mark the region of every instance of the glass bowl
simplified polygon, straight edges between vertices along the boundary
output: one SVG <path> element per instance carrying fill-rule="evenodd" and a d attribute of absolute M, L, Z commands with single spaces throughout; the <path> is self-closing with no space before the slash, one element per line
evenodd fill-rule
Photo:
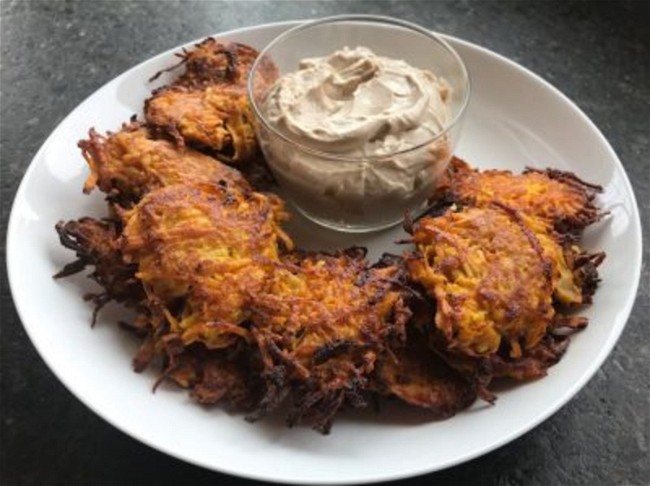
<path fill-rule="evenodd" d="M 402 223 L 406 210 L 417 211 L 424 206 L 451 157 L 459 139 L 463 115 L 469 99 L 470 85 L 466 67 L 456 52 L 439 36 L 419 26 L 393 18 L 361 15 L 330 17 L 302 24 L 281 34 L 262 50 L 251 70 L 248 82 L 248 97 L 255 116 L 256 134 L 269 167 L 279 185 L 281 194 L 309 219 L 326 227 L 347 232 L 367 232 L 385 228 Z M 413 67 L 431 72 L 449 88 L 445 103 L 448 109 L 445 122 L 440 128 L 411 146 L 402 144 L 399 150 L 368 154 L 365 150 L 348 153 L 334 142 L 331 150 L 325 150 L 308 137 L 299 136 L 276 123 L 268 116 L 268 100 L 283 76 L 297 71 L 303 59 L 325 57 L 344 48 L 366 47 L 384 58 L 404 61 Z"/>

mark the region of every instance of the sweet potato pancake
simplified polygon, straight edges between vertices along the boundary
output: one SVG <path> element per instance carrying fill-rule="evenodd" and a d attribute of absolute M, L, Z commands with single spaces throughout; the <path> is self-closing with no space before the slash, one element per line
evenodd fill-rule
<path fill-rule="evenodd" d="M 171 71 L 182 65 L 186 70 L 174 81 L 173 85 L 197 88 L 203 86 L 226 83 L 241 86 L 245 86 L 249 72 L 258 55 L 257 51 L 251 47 L 243 44 L 232 42 L 220 42 L 212 38 L 206 38 L 189 50 L 184 49 L 181 53 L 175 54 L 182 59 L 178 64 L 156 74 L 151 80 L 155 79 L 164 72 Z M 261 73 L 271 82 L 275 80 L 278 75 L 276 67 L 268 61 L 263 67 Z"/>
<path fill-rule="evenodd" d="M 507 346 L 512 357 L 521 356 L 521 351 L 532 347 L 540 341 L 554 317 L 552 302 L 552 266 L 535 235 L 520 218 L 499 207 L 488 208 L 468 208 L 458 212 L 451 211 L 438 218 L 424 218 L 418 224 L 412 237 L 419 252 L 407 261 L 410 276 L 424 286 L 437 303 L 435 323 L 446 339 L 448 348 L 470 356 L 480 357 L 496 353 L 502 345 Z"/>
<path fill-rule="evenodd" d="M 499 202 L 524 213 L 540 217 L 550 222 L 559 232 L 572 232 L 579 231 L 601 218 L 601 214 L 593 202 L 597 193 L 602 191 L 602 187 L 584 182 L 571 173 L 550 169 L 545 170 L 527 169 L 521 176 L 505 170 L 490 170 L 480 171 L 472 168 L 465 162 L 457 158 L 453 158 L 435 198 L 445 198 L 453 202 L 474 206 L 484 206 L 494 202 Z"/>
<path fill-rule="evenodd" d="M 112 200 L 127 204 L 137 202 L 144 194 L 158 188 L 174 184 L 199 182 L 216 183 L 223 182 L 231 186 L 249 190 L 248 184 L 239 172 L 206 155 L 188 147 L 180 147 L 168 140 L 152 138 L 151 130 L 141 123 L 133 122 L 124 125 L 118 133 L 109 133 L 105 136 L 100 135 L 94 130 L 90 130 L 88 139 L 78 142 L 91 172 L 84 185 L 84 192 L 88 193 L 95 187 L 108 194 Z"/>
<path fill-rule="evenodd" d="M 438 217 L 425 217 L 414 227 L 413 238 L 418 250 L 406 260 L 410 276 L 434 300 L 435 313 L 431 312 L 428 323 L 426 316 L 419 315 L 420 327 L 428 336 L 430 347 L 450 365 L 472 381 L 481 397 L 492 402 L 495 397 L 486 389 L 493 377 L 528 379 L 545 375 L 547 368 L 558 362 L 568 345 L 567 335 L 586 327 L 587 319 L 564 313 L 564 309 L 590 302 L 598 279 L 596 269 L 605 256 L 601 253 L 589 255 L 575 246 L 564 243 L 545 220 L 523 214 L 500 204 L 494 203 L 488 207 L 477 208 L 467 207 L 457 211 L 450 210 Z"/>
<path fill-rule="evenodd" d="M 163 312 L 173 331 L 181 334 L 184 343 L 202 342 L 211 349 L 229 345 L 236 336 L 247 337 L 247 331 L 239 325 L 250 316 L 250 312 L 246 304 L 250 296 L 260 292 L 266 276 L 266 261 L 278 261 L 281 245 L 291 248 L 291 242 L 278 225 L 285 217 L 281 201 L 274 196 L 268 196 L 258 193 L 245 193 L 223 185 L 195 184 L 170 186 L 149 193 L 131 210 L 124 212 L 123 250 L 125 261 L 138 264 L 137 275 L 152 298 L 159 299 L 164 307 Z"/>
<path fill-rule="evenodd" d="M 285 257 L 272 273 L 266 292 L 253 296 L 252 333 L 262 355 L 267 392 L 255 417 L 263 416 L 289 396 L 291 404 L 288 421 L 290 425 L 302 420 L 310 422 L 314 428 L 325 433 L 329 431 L 334 414 L 345 404 L 357 407 L 365 405 L 363 395 L 374 367 L 388 337 L 394 329 L 403 326 L 408 314 L 403 307 L 400 292 L 393 288 L 392 278 L 397 268 L 369 269 L 362 250 L 355 249 L 334 255 L 317 253 L 295 254 Z"/>
<path fill-rule="evenodd" d="M 253 126 L 253 119 L 246 93 L 246 84 L 248 73 L 257 55 L 255 49 L 239 44 L 222 44 L 212 39 L 207 39 L 191 51 L 181 54 L 185 71 L 175 82 L 154 92 L 152 97 L 145 101 L 145 114 L 148 124 L 174 137 L 180 144 L 187 143 L 208 151 L 219 159 L 235 165 L 243 164 L 255 158 L 259 154 Z M 260 68 L 261 76 L 270 84 L 277 76 L 277 70 L 271 62 L 264 62 Z"/>
<path fill-rule="evenodd" d="M 148 123 L 169 133 L 181 144 L 187 143 L 208 151 L 219 159 L 232 164 L 239 164 L 253 159 L 257 152 L 258 148 L 252 123 L 252 117 L 246 96 L 239 87 L 224 85 L 195 89 L 182 86 L 174 86 L 157 91 L 147 102 L 145 109 Z"/>

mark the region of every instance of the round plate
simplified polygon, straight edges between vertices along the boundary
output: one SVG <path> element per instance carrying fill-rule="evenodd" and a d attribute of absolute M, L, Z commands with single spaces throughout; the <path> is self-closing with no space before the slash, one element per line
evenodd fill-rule
<path fill-rule="evenodd" d="M 345 413 L 336 420 L 330 436 L 322 436 L 305 427 L 287 429 L 279 417 L 249 425 L 240 415 L 230 415 L 219 407 L 206 408 L 196 405 L 183 390 L 168 386 L 151 393 L 154 373 L 134 374 L 129 363 L 138 345 L 128 333 L 120 331 L 114 323 L 125 316 L 117 306 L 103 310 L 96 328 L 90 329 L 91 306 L 81 296 L 97 287 L 82 275 L 56 281 L 51 276 L 74 256 L 59 245 L 54 223 L 87 215 L 102 216 L 107 212 L 101 193 L 85 197 L 80 190 L 88 170 L 75 144 L 94 126 L 100 131 L 115 130 L 134 113 L 141 113 L 142 103 L 154 86 L 146 80 L 159 70 L 175 63 L 179 47 L 146 61 L 108 83 L 82 103 L 54 131 L 33 159 L 16 196 L 8 230 L 7 253 L 9 277 L 16 306 L 31 340 L 47 364 L 72 393 L 104 419 L 140 441 L 183 460 L 215 470 L 250 478 L 297 483 L 346 484 L 395 479 L 433 471 L 466 461 L 515 439 L 554 413 L 581 389 L 606 358 L 622 331 L 634 301 L 640 273 L 641 250 L 640 221 L 632 189 L 620 161 L 598 129 L 570 100 L 531 72 L 494 53 L 461 40 L 446 37 L 466 63 L 474 85 L 458 155 L 477 166 L 521 170 L 526 166 L 551 167 L 572 171 L 588 181 L 600 184 L 606 189 L 598 201 L 611 215 L 585 232 L 584 244 L 589 250 L 604 249 L 608 256 L 601 268 L 602 283 L 593 305 L 583 311 L 591 325 L 574 338 L 565 357 L 544 379 L 501 391 L 495 407 L 478 402 L 470 409 L 447 421 L 428 421 L 426 412 L 388 405 L 378 414 L 370 411 Z M 386 251 L 396 251 L 393 241 L 405 236 L 399 229 L 366 235 L 341 235 L 317 228 L 297 217 L 289 227 L 301 247 L 325 249 L 359 244 L 368 246 L 371 259 Z M 281 23 L 231 31 L 216 37 L 241 42 L 260 48 L 294 23 Z"/>

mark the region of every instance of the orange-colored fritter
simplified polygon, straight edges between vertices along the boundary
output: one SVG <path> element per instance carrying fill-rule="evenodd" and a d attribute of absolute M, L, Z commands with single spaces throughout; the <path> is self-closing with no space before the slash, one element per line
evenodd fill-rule
<path fill-rule="evenodd" d="M 99 310 L 109 301 L 114 300 L 135 308 L 137 315 L 131 324 L 122 323 L 125 327 L 144 339 L 133 361 L 134 370 L 139 372 L 145 369 L 154 357 L 162 358 L 163 372 L 159 380 L 170 379 L 180 386 L 189 389 L 191 396 L 200 403 L 209 404 L 225 401 L 234 408 L 250 410 L 258 402 L 263 391 L 259 368 L 250 349 L 239 350 L 233 346 L 226 352 L 211 350 L 199 345 L 186 346 L 179 335 L 167 326 L 155 326 L 154 317 L 159 313 L 162 304 L 155 295 L 147 296 L 140 280 L 136 277 L 137 265 L 125 263 L 122 253 L 121 225 L 118 221 L 83 218 L 78 221 L 61 222 L 56 225 L 62 244 L 76 252 L 78 259 L 64 267 L 54 278 L 59 278 L 79 272 L 87 266 L 95 267 L 89 276 L 103 287 L 103 293 L 86 295 L 86 300 L 92 300 L 96 305 L 92 321 L 94 325 Z"/>
<path fill-rule="evenodd" d="M 465 205 L 483 207 L 495 202 L 501 203 L 519 211 L 542 218 L 550 222 L 559 231 L 564 233 L 579 231 L 601 218 L 602 214 L 593 202 L 596 195 L 603 188 L 582 181 L 573 174 L 551 169 L 544 170 L 528 169 L 520 176 L 505 170 L 489 170 L 481 171 L 472 168 L 465 162 L 457 158 L 453 158 L 434 199 L 442 198 Z"/>
<path fill-rule="evenodd" d="M 292 243 L 279 226 L 285 215 L 281 201 L 274 196 L 257 193 L 245 193 L 222 185 L 194 184 L 169 186 L 149 193 L 131 210 L 124 212 L 123 250 L 126 260 L 138 264 L 137 277 L 143 282 L 155 318 L 169 325 L 171 331 L 180 335 L 183 343 L 203 342 L 208 348 L 221 348 L 229 345 L 239 337 L 248 338 L 248 331 L 239 325 L 251 316 L 247 304 L 249 297 L 262 291 L 267 272 L 267 261 L 278 261 L 282 245 L 290 248 Z"/>
<path fill-rule="evenodd" d="M 481 397 L 489 401 L 495 398 L 486 388 L 494 377 L 529 379 L 544 376 L 548 368 L 558 362 L 568 345 L 567 335 L 587 326 L 587 318 L 563 314 L 563 309 L 590 302 L 598 281 L 597 267 L 604 258 L 604 253 L 588 254 L 568 243 L 563 243 L 548 221 L 518 212 L 495 202 L 490 207 L 476 208 L 466 207 L 455 212 L 450 210 L 438 217 L 425 217 L 414 227 L 413 238 L 418 250 L 406 260 L 411 279 L 433 299 L 435 310 L 416 311 L 417 326 L 427 334 L 430 347 L 450 365 L 472 381 Z"/>
<path fill-rule="evenodd" d="M 185 71 L 175 82 L 154 92 L 152 97 L 145 102 L 145 115 L 148 123 L 172 136 L 180 143 L 187 143 L 208 151 L 220 159 L 232 164 L 240 165 L 256 158 L 258 151 L 253 125 L 253 119 L 246 93 L 247 76 L 258 53 L 250 47 L 235 43 L 223 44 L 209 38 L 196 46 L 194 50 L 180 54 Z M 269 61 L 259 66 L 262 85 L 271 83 L 279 76 L 276 67 Z"/>
<path fill-rule="evenodd" d="M 403 306 L 401 293 L 394 288 L 393 277 L 399 269 L 392 267 L 369 269 L 362 250 L 355 249 L 335 255 L 319 254 L 295 254 L 285 257 L 272 273 L 265 291 L 254 296 L 251 331 L 262 355 L 267 392 L 254 419 L 262 416 L 277 406 L 287 395 L 292 399 L 288 420 L 290 425 L 302 420 L 310 422 L 314 428 L 325 433 L 329 431 L 334 414 L 346 403 L 356 407 L 365 405 L 362 395 L 388 336 L 404 325 L 409 313 Z"/>
<path fill-rule="evenodd" d="M 435 325 L 445 338 L 447 348 L 468 356 L 481 357 L 496 353 L 501 346 L 507 346 L 512 357 L 519 357 L 524 349 L 528 349 L 536 345 L 544 336 L 554 317 L 552 269 L 552 262 L 545 254 L 539 240 L 518 214 L 498 207 L 488 208 L 467 208 L 458 212 L 449 212 L 439 218 L 424 218 L 418 224 L 413 235 L 418 252 L 406 262 L 412 279 L 422 285 L 437 302 Z"/>
<path fill-rule="evenodd" d="M 173 84 L 178 86 L 197 87 L 218 84 L 233 84 L 244 87 L 249 72 L 258 55 L 257 51 L 251 47 L 243 44 L 232 42 L 220 42 L 212 38 L 207 38 L 188 50 L 184 49 L 177 56 L 181 58 L 180 63 L 155 75 L 152 80 L 164 72 L 176 69 L 181 65 L 186 69 Z M 271 63 L 265 63 L 261 73 L 271 81 L 278 77 L 277 68 Z"/>
<path fill-rule="evenodd" d="M 150 130 L 141 123 L 134 122 L 127 124 L 117 133 L 109 133 L 105 136 L 100 135 L 94 130 L 90 130 L 88 139 L 80 141 L 79 145 L 91 171 L 84 185 L 84 192 L 88 193 L 95 187 L 108 194 L 112 199 L 124 204 L 130 204 L 136 202 L 145 194 L 155 189 L 175 184 L 199 182 L 212 183 L 222 183 L 245 190 L 249 189 L 249 185 L 239 172 L 206 155 L 188 147 L 180 147 L 167 140 L 157 140 L 153 138 Z"/>
<path fill-rule="evenodd" d="M 181 144 L 185 142 L 208 151 L 222 161 L 232 164 L 242 164 L 253 159 L 257 155 L 258 148 L 253 125 L 253 118 L 246 95 L 240 88 L 227 85 L 218 85 L 200 89 L 188 88 L 184 86 L 173 86 L 157 92 L 146 102 L 145 112 L 148 123 L 170 134 Z"/>

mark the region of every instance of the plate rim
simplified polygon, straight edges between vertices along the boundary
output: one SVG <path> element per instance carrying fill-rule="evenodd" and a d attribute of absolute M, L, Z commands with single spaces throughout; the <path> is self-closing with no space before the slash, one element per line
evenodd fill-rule
<path fill-rule="evenodd" d="M 33 337 L 33 328 L 25 324 L 24 313 L 19 302 L 25 303 L 18 298 L 20 294 L 15 284 L 16 265 L 11 257 L 17 244 L 14 237 L 19 219 L 18 210 L 36 166 L 36 162 L 46 152 L 60 126 L 64 125 L 80 106 L 118 81 L 144 65 L 179 51 L 183 47 L 194 45 L 209 36 L 225 37 L 268 28 L 288 28 L 312 19 L 301 19 L 258 24 L 212 33 L 181 44 L 147 58 L 109 80 L 78 103 L 70 111 L 52 130 L 32 158 L 22 177 L 11 205 L 5 240 L 6 269 L 10 294 L 22 326 L 41 359 L 64 387 L 78 400 L 97 416 L 126 435 L 149 447 L 182 461 L 216 472 L 250 479 L 290 484 L 363 484 L 403 479 L 440 471 L 467 462 L 491 452 L 509 443 L 533 429 L 553 415 L 570 401 L 593 377 L 613 350 L 627 324 L 638 295 L 643 255 L 643 237 L 639 210 L 636 195 L 623 165 L 610 143 L 593 121 L 588 117 L 578 105 L 547 80 L 524 66 L 486 47 L 437 31 L 433 31 L 451 43 L 452 47 L 458 45 L 479 51 L 484 56 L 493 57 L 539 83 L 564 101 L 601 140 L 605 149 L 612 160 L 630 198 L 637 252 L 634 256 L 639 263 L 633 271 L 633 289 L 620 309 L 625 317 L 615 329 L 611 331 L 600 352 L 590 362 L 578 380 L 564 390 L 547 409 L 525 425 L 501 437 L 488 446 L 444 463 L 433 468 L 424 466 L 406 471 L 369 475 L 351 480 L 332 478 L 312 480 L 308 483 L 301 479 L 273 477 L 250 470 L 231 468 L 226 464 L 220 464 L 218 468 L 172 449 L 158 444 L 118 423 L 117 419 L 101 412 L 92 404 L 90 399 L 75 391 L 74 383 L 70 381 L 52 365 L 46 353 Z"/>

